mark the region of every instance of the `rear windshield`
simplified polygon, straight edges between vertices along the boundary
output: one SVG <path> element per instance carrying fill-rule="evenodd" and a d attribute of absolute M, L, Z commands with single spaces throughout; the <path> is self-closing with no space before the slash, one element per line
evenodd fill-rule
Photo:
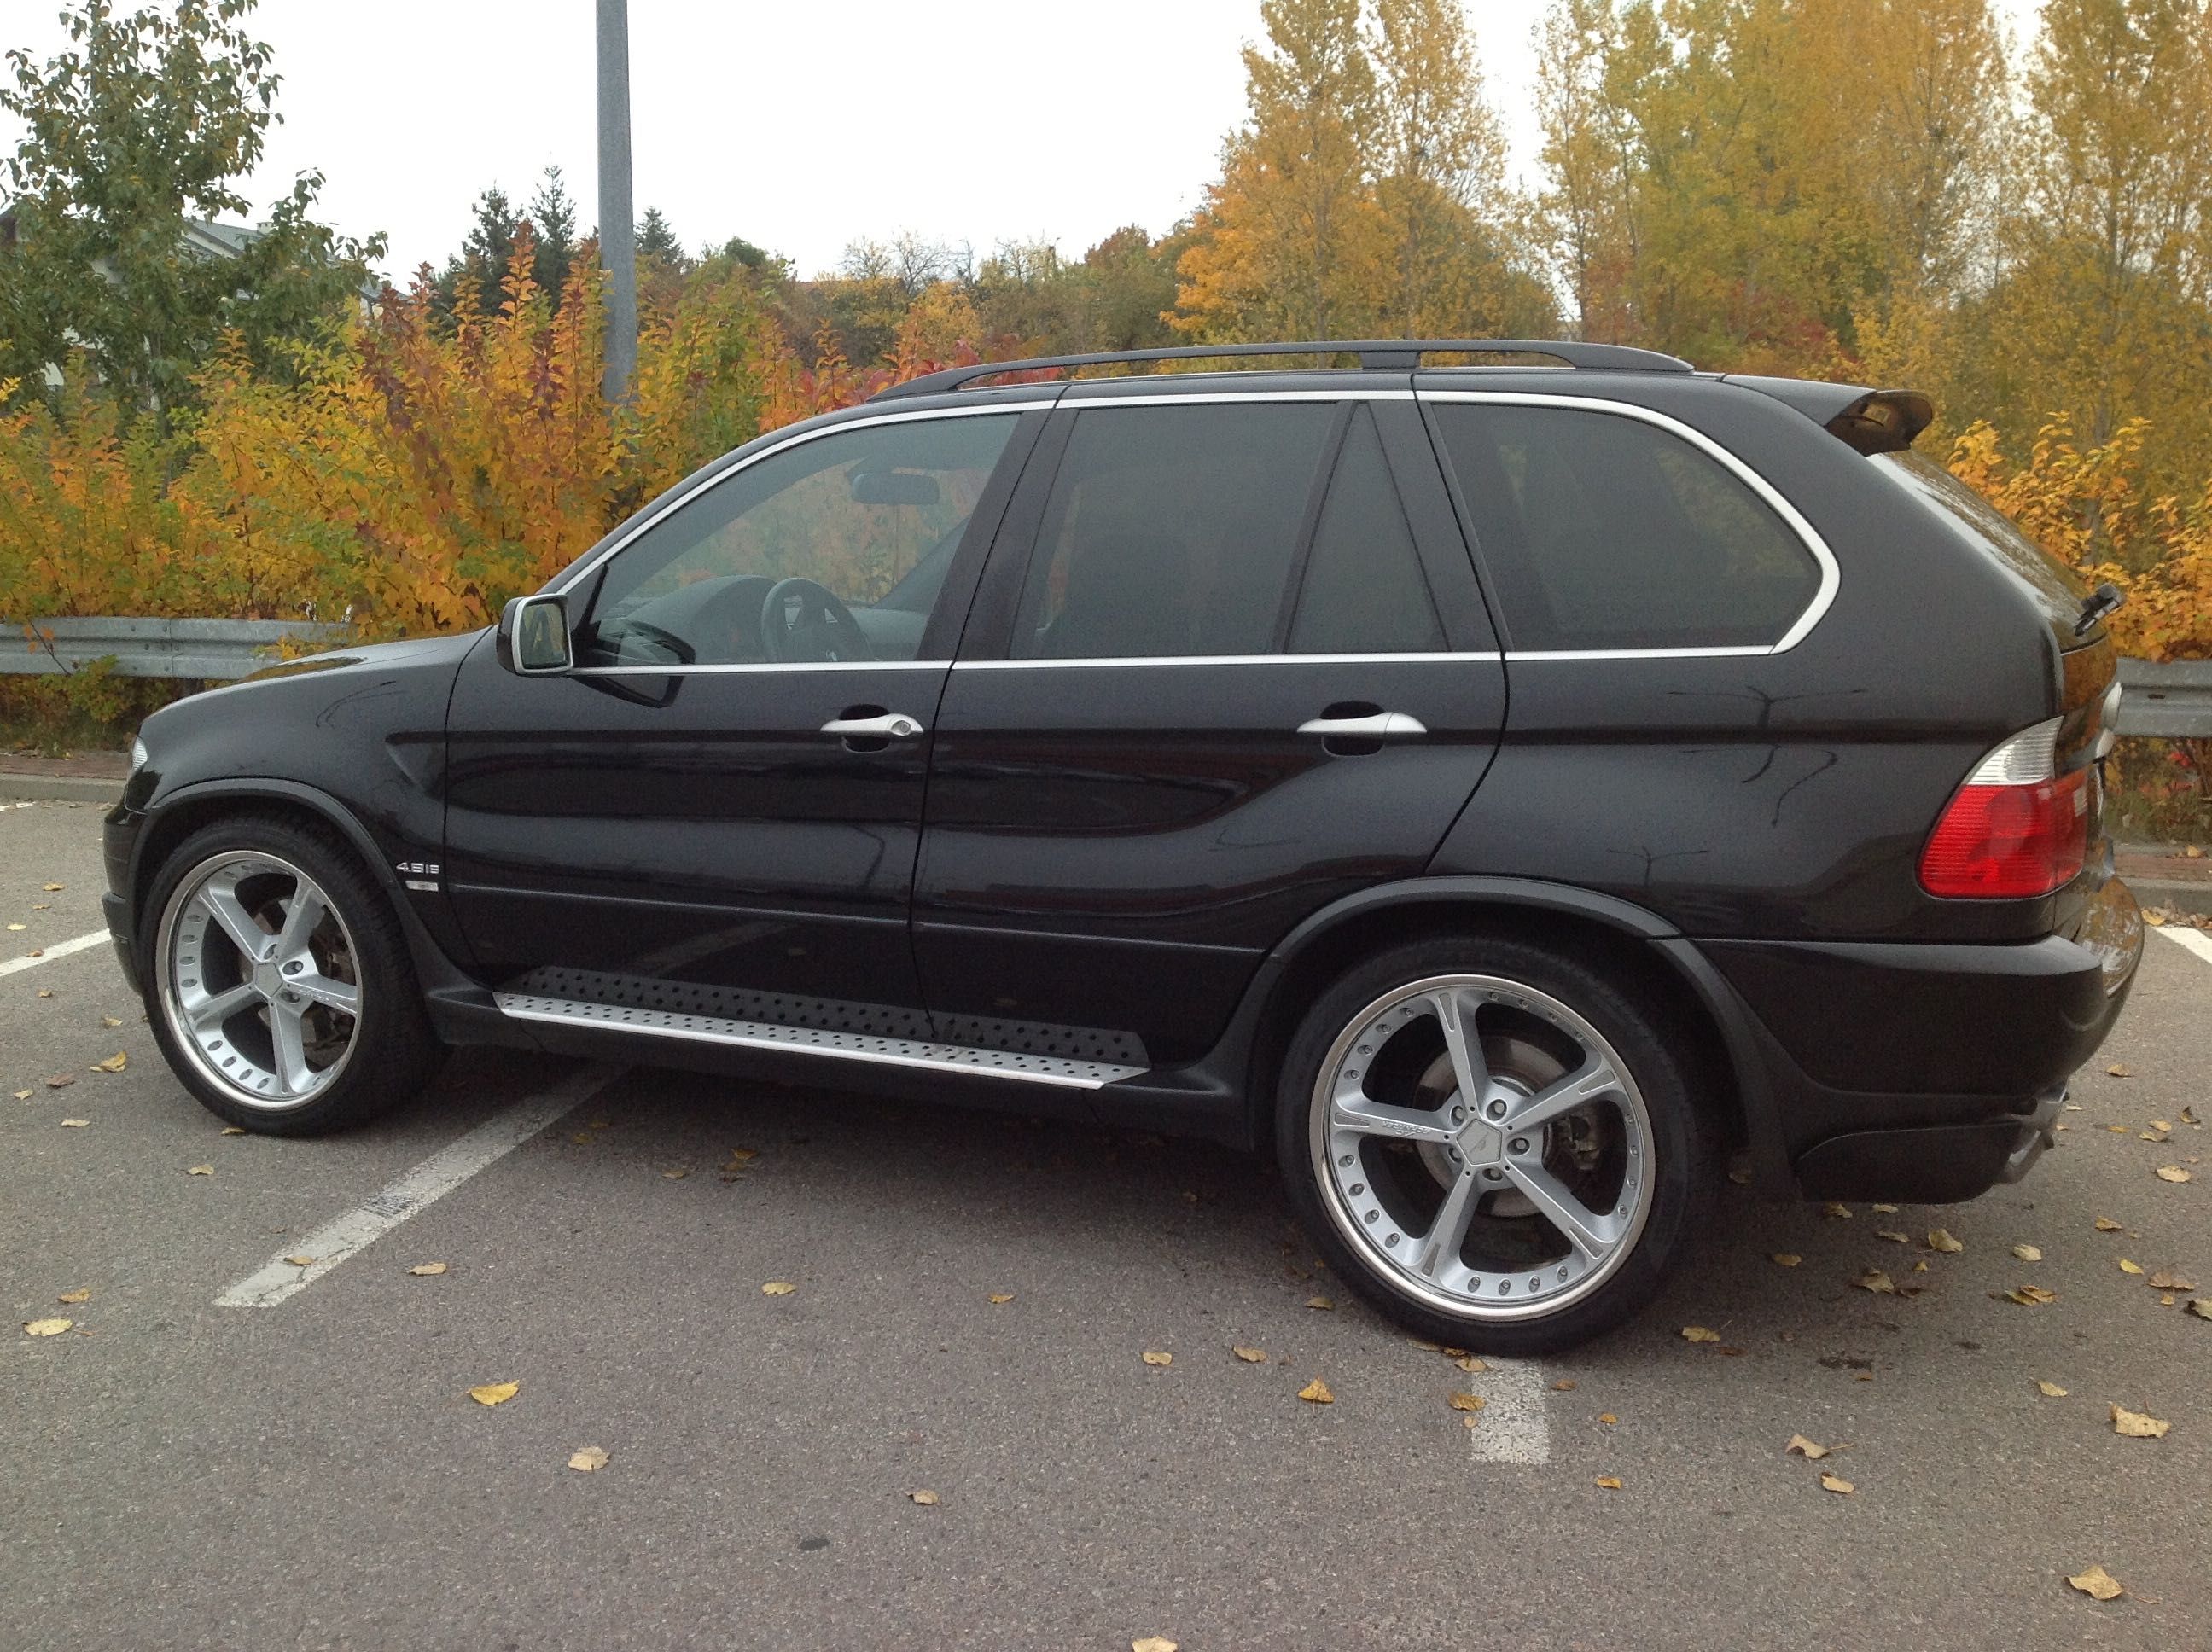
<path fill-rule="evenodd" d="M 1980 494 L 1928 457 L 1909 452 L 1875 456 L 1869 462 L 1925 505 L 1952 531 L 2015 577 L 2043 609 L 2066 647 L 2075 646 L 2073 627 L 2081 610 L 2087 586 L 2075 570 L 2042 548 Z"/>

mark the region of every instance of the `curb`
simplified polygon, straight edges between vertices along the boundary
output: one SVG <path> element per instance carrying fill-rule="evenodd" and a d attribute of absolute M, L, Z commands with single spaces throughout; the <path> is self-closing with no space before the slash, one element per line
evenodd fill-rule
<path fill-rule="evenodd" d="M 124 783 L 121 780 L 88 776 L 28 774 L 0 773 L 0 801 L 31 800 L 93 803 L 109 806 L 120 800 Z"/>

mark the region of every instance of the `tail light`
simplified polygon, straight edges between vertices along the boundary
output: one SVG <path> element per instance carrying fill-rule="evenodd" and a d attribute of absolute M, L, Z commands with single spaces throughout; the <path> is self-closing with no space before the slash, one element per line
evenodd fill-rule
<path fill-rule="evenodd" d="M 2062 776 L 2056 774 L 2056 743 L 2062 720 L 2055 719 L 2027 730 L 1998 745 L 1980 762 L 1950 800 L 1926 843 L 1919 865 L 1920 884 L 1931 896 L 1954 898 L 2033 898 L 2062 888 L 2081 872 L 2086 855 L 2091 797 L 2091 770 L 2083 767 Z"/>

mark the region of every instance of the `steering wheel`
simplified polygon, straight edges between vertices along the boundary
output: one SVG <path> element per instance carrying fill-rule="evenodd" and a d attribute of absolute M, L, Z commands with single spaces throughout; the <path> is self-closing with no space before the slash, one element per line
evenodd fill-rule
<path fill-rule="evenodd" d="M 770 662 L 864 660 L 874 658 L 864 633 L 850 610 L 836 594 L 812 580 L 793 576 L 771 586 L 763 602 L 760 623 L 763 655 Z"/>
<path fill-rule="evenodd" d="M 626 617 L 609 623 L 614 630 L 613 641 L 617 653 L 617 663 L 635 663 L 619 660 L 621 635 L 626 632 L 666 650 L 678 664 L 687 665 L 696 662 L 696 652 L 691 643 L 671 631 L 648 622 Z M 610 640 L 602 634 L 601 641 Z"/>

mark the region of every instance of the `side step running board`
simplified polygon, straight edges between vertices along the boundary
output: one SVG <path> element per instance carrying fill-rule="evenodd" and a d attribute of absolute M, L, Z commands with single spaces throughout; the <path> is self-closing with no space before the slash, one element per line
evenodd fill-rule
<path fill-rule="evenodd" d="M 802 1053 L 879 1064 L 958 1072 L 1082 1089 L 1095 1089 L 1142 1075 L 1146 1067 L 737 1019 L 501 991 L 493 996 L 501 1013 L 516 1020 L 565 1024 L 580 1023 L 678 1041 Z"/>

